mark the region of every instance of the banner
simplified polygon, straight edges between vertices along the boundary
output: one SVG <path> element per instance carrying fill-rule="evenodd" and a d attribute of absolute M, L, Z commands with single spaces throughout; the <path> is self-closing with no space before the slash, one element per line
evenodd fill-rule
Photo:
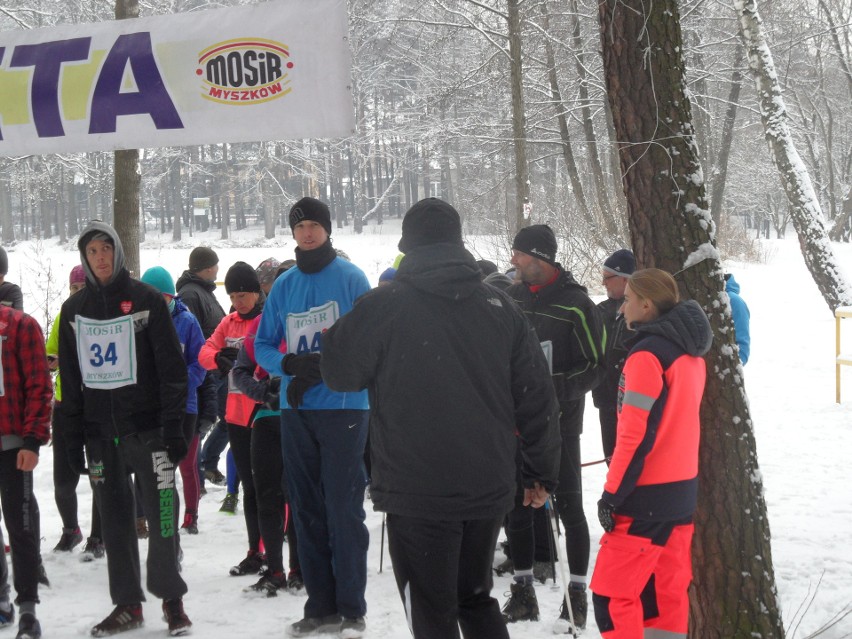
<path fill-rule="evenodd" d="M 0 33 L 0 156 L 96 151 L 230 142 L 348 136 L 354 129 L 346 1 L 342 0 L 278 0 L 256 5 L 163 16 Z"/>

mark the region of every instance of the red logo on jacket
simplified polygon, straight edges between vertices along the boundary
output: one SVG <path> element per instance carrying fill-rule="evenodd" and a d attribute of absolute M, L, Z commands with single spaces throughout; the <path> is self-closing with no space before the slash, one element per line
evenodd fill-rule
<path fill-rule="evenodd" d="M 123 301 L 119 304 L 121 309 L 124 314 L 128 314 L 131 312 L 132 308 L 132 302 L 130 301 Z"/>

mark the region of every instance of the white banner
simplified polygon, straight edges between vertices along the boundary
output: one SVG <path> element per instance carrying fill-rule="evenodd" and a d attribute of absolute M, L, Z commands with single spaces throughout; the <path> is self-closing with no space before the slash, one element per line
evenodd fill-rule
<path fill-rule="evenodd" d="M 155 17 L 0 33 L 0 156 L 92 151 L 280 139 L 348 136 L 354 128 L 346 1 L 342 0 L 277 0 L 256 5 Z"/>

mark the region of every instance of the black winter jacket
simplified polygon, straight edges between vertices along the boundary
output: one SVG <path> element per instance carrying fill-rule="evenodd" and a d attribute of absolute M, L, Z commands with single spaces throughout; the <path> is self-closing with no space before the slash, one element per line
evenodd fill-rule
<path fill-rule="evenodd" d="M 85 433 L 89 437 L 101 436 L 110 439 L 162 427 L 164 439 L 183 438 L 182 427 L 185 411 L 188 381 L 186 364 L 170 313 L 161 293 L 152 287 L 131 278 L 125 267 L 119 240 L 112 227 L 100 222 L 93 222 L 81 235 L 81 259 L 87 274 L 86 287 L 66 300 L 61 309 L 61 324 L 59 328 L 59 360 L 62 373 L 62 407 L 69 432 Z M 110 390 L 83 386 L 79 357 L 90 358 L 90 353 L 78 354 L 75 324 L 78 316 L 95 320 L 104 320 L 132 316 L 137 367 L 137 383 Z M 115 244 L 114 275 L 106 285 L 99 284 L 89 268 L 83 251 L 87 237 L 94 232 L 103 232 L 113 237 Z"/>
<path fill-rule="evenodd" d="M 369 390 L 371 410 L 372 499 L 375 509 L 406 516 L 434 519 L 459 520 L 499 517 L 512 509 L 516 486 L 516 451 L 521 447 L 524 481 L 528 487 L 536 480 L 551 488 L 556 484 L 561 444 L 555 396 L 545 360 L 536 336 L 516 305 L 501 291 L 482 282 L 473 256 L 458 244 L 435 244 L 411 250 L 405 257 L 392 284 L 366 293 L 322 338 L 322 372 L 325 383 L 335 391 Z"/>
<path fill-rule="evenodd" d="M 525 283 L 517 283 L 506 291 L 520 306 L 533 326 L 540 342 L 550 341 L 552 345 L 552 364 L 553 382 L 560 405 L 564 407 L 566 403 L 579 400 L 600 382 L 604 375 L 603 360 L 603 333 L 600 315 L 597 308 L 588 295 L 585 288 L 576 282 L 570 274 L 558 265 L 560 270 L 557 280 L 533 293 Z M 568 425 L 569 435 L 579 435 L 582 430 L 582 420 L 577 424 Z"/>
<path fill-rule="evenodd" d="M 597 305 L 605 331 L 604 365 L 605 371 L 605 378 L 591 391 L 596 408 L 607 408 L 615 413 L 618 395 L 618 387 L 622 369 L 628 353 L 628 349 L 624 341 L 630 337 L 630 332 L 627 328 L 623 315 L 617 313 L 624 300 L 608 298 Z"/>
<path fill-rule="evenodd" d="M 215 283 L 201 278 L 187 269 L 179 278 L 176 284 L 176 291 L 182 300 L 199 322 L 205 340 L 210 337 L 226 314 L 213 293 L 217 287 Z"/>

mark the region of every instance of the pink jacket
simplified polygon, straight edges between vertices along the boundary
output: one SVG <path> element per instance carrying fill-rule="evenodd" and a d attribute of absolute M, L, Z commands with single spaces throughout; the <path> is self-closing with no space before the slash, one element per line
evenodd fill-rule
<path fill-rule="evenodd" d="M 242 319 L 237 312 L 225 316 L 201 349 L 198 359 L 202 366 L 208 370 L 217 370 L 217 365 L 215 359 L 216 354 L 224 347 L 233 347 L 241 349 L 252 321 Z M 228 374 L 228 392 L 225 418 L 228 423 L 246 427 L 251 426 L 251 416 L 257 403 L 240 392 L 233 382 L 232 375 Z"/>

